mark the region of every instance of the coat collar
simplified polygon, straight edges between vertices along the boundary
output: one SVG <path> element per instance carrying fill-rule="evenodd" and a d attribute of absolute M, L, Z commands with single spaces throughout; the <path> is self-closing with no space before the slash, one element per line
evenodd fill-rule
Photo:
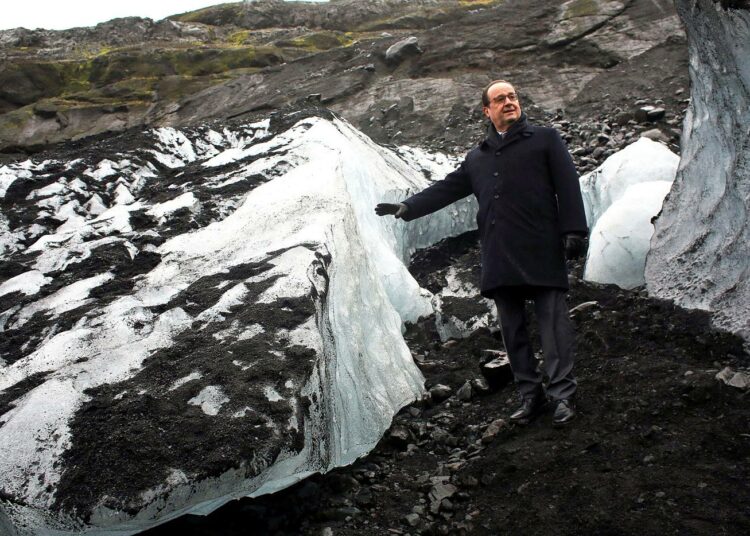
<path fill-rule="evenodd" d="M 482 149 L 490 148 L 497 149 L 505 146 L 516 141 L 522 137 L 527 137 L 532 135 L 533 131 L 531 127 L 528 123 L 526 113 L 522 112 L 521 116 L 510 128 L 501 140 L 493 124 L 490 123 L 487 130 L 487 134 L 485 139 L 481 144 Z"/>

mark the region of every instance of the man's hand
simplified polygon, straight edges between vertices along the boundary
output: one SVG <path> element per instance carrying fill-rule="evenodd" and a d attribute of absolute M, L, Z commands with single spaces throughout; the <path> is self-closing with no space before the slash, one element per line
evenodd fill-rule
<path fill-rule="evenodd" d="M 383 216 L 392 214 L 395 218 L 399 219 L 406 214 L 408 210 L 408 206 L 402 203 L 394 204 L 384 203 L 380 203 L 375 207 L 375 211 L 378 216 Z"/>
<path fill-rule="evenodd" d="M 587 240 L 585 236 L 575 233 L 565 234 L 563 239 L 566 258 L 570 260 L 574 259 L 578 259 L 586 255 L 587 247 Z"/>

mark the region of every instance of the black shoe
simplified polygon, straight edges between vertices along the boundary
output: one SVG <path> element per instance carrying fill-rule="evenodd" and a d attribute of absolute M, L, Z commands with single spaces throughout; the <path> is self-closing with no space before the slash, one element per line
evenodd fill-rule
<path fill-rule="evenodd" d="M 553 417 L 553 424 L 559 426 L 565 425 L 574 419 L 576 413 L 571 399 L 560 399 L 555 402 L 555 409 Z"/>
<path fill-rule="evenodd" d="M 509 420 L 520 424 L 527 424 L 539 415 L 546 405 L 548 401 L 544 395 L 535 396 L 523 398 L 520 407 L 515 412 L 510 415 Z"/>

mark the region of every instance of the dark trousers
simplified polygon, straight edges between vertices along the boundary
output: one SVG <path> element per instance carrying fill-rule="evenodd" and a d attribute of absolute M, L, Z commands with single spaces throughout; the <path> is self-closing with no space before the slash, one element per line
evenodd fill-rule
<path fill-rule="evenodd" d="M 544 370 L 549 380 L 546 393 L 553 401 L 572 397 L 576 390 L 576 381 L 572 373 L 574 361 L 575 343 L 575 334 L 573 325 L 570 319 L 564 290 L 551 287 L 500 287 L 494 295 L 498 310 L 501 332 L 513 373 L 520 393 L 522 397 L 534 396 L 543 392 L 542 380 L 543 376 L 537 365 L 529 338 L 525 308 L 525 300 L 534 300 L 535 312 L 539 329 L 544 360 Z"/>

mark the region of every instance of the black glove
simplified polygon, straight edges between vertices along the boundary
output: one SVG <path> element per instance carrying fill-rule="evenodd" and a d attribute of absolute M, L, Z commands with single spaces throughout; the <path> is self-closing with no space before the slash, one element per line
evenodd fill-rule
<path fill-rule="evenodd" d="M 563 239 L 566 258 L 570 260 L 578 259 L 586 255 L 587 248 L 587 237 L 575 233 L 565 234 Z"/>
<path fill-rule="evenodd" d="M 394 204 L 384 203 L 380 203 L 375 207 L 375 211 L 378 216 L 383 216 L 392 214 L 395 218 L 399 219 L 406 214 L 408 210 L 408 206 L 402 203 Z"/>

